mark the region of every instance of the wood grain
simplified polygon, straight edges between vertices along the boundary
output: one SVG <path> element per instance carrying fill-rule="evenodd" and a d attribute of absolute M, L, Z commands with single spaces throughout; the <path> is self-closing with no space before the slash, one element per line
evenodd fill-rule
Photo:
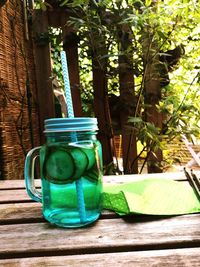
<path fill-rule="evenodd" d="M 52 72 L 51 52 L 50 43 L 42 41 L 41 44 L 41 38 L 37 38 L 48 31 L 49 24 L 48 23 L 48 17 L 46 12 L 42 12 L 42 10 L 38 10 L 34 9 L 32 13 L 33 18 L 32 23 L 33 21 L 33 37 L 35 41 L 33 43 L 34 54 L 35 64 L 37 65 L 36 72 L 37 92 L 37 96 L 39 115 L 39 120 L 40 128 L 39 126 L 40 136 L 40 142 L 41 144 L 45 142 L 45 137 L 43 132 L 44 128 L 44 120 L 50 118 L 55 118 L 55 109 L 53 89 L 52 79 L 50 79 Z"/>
<path fill-rule="evenodd" d="M 28 195 L 24 189 L 16 189 L 18 190 L 12 189 L 14 190 L 0 190 L 0 203 L 5 203 L 22 202 L 28 202 L 32 201 L 30 197 Z"/>
<path fill-rule="evenodd" d="M 33 202 L 30 202 L 26 203 L 18 203 L 0 204 L 0 223 L 1 225 L 5 224 L 18 223 L 36 222 L 44 222 L 44 220 L 42 214 L 42 205 L 41 203 Z M 112 212 L 105 210 L 102 213 L 101 218 L 107 219 L 111 218 L 115 218 L 120 217 L 113 212 Z"/>
<path fill-rule="evenodd" d="M 173 247 L 178 248 L 200 246 L 200 214 L 191 215 L 179 216 L 166 219 L 144 220 L 142 217 L 132 218 L 126 221 L 121 218 L 105 220 L 99 220 L 93 225 L 87 228 L 71 229 L 64 229 L 52 226 L 48 223 L 39 223 L 4 225 L 0 225 L 0 240 L 5 241 L 0 243 L 0 258 L 22 256 L 51 256 L 85 253 L 110 252 L 119 251 L 123 252 L 127 251 L 168 248 L 169 249 Z"/>
<path fill-rule="evenodd" d="M 171 172 L 167 173 L 163 173 L 147 174 L 143 174 L 137 175 L 139 174 L 117 175 L 119 176 L 114 175 L 104 176 L 103 179 L 104 182 L 110 182 L 121 183 L 135 181 L 146 179 L 157 178 L 169 179 L 169 180 L 173 179 L 174 180 L 181 180 L 181 181 L 186 179 L 184 173 L 184 172 Z M 24 180 L 17 180 L 17 178 L 16 176 L 16 180 L 1 180 L 0 183 L 0 189 L 10 189 L 25 188 L 25 185 Z M 36 179 L 35 183 L 37 187 L 40 186 L 40 180 Z M 196 175 L 200 177 L 200 171 L 195 171 Z"/>
<path fill-rule="evenodd" d="M 123 267 L 121 266 L 131 267 L 135 266 L 137 267 L 154 266 L 167 267 L 171 266 L 176 267 L 199 266 L 200 258 L 200 248 L 190 248 L 188 249 L 178 249 L 142 251 L 132 252 L 111 253 L 76 255 L 65 256 L 51 257 L 37 257 L 21 259 L 16 259 L 0 260 L 0 266 L 5 267 L 36 267 L 40 266 L 44 267 L 49 266 L 54 266 L 64 267 L 68 266 L 77 267 L 98 267 L 102 266 L 113 267 Z"/>
<path fill-rule="evenodd" d="M 106 266 L 123 266 L 132 267 L 159 266 L 163 267 L 170 266 L 178 267 L 191 266 L 199 266 L 200 258 L 200 214 L 187 215 L 170 217 L 146 216 L 131 216 L 122 218 L 108 211 L 103 211 L 101 218 L 95 223 L 87 228 L 67 229 L 56 227 L 50 224 L 43 219 L 42 212 L 42 204 L 31 201 L 26 192 L 23 179 L 15 181 L 0 181 L 0 266 L 12 267 L 47 266 Z M 138 175 L 112 176 L 103 177 L 105 182 L 116 182 L 120 183 L 134 181 L 142 179 L 156 178 L 159 174 L 142 176 Z M 179 180 L 184 180 L 183 173 L 180 173 L 175 177 Z M 163 179 L 170 179 L 171 175 L 162 175 Z M 36 179 L 36 185 L 39 186 L 40 181 Z"/>
<path fill-rule="evenodd" d="M 1 204 L 0 207 L 0 223 L 1 225 L 4 224 L 20 222 L 24 223 L 32 221 L 32 222 L 37 221 L 44 221 L 42 217 L 42 205 L 43 204 L 34 202 L 35 203 L 29 202 L 31 203 L 18 203 L 12 204 L 14 203 L 8 204 Z"/>
<path fill-rule="evenodd" d="M 25 181 L 23 180 L 1 180 L 0 183 L 0 190 L 15 189 L 24 189 L 25 187 Z M 41 184 L 39 179 L 36 179 L 35 181 L 35 185 L 36 187 L 40 187 L 40 183 Z"/>

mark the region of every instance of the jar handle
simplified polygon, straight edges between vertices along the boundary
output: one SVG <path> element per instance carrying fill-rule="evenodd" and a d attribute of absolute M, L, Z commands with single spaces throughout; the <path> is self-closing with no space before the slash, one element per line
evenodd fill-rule
<path fill-rule="evenodd" d="M 35 182 L 34 184 L 35 179 L 34 175 L 35 165 L 35 161 L 38 156 L 39 156 L 39 152 L 41 147 L 36 147 L 29 151 L 26 157 L 25 162 L 24 173 L 26 188 L 28 194 L 33 200 L 38 202 L 42 202 L 42 195 L 40 191 L 35 188 Z"/>

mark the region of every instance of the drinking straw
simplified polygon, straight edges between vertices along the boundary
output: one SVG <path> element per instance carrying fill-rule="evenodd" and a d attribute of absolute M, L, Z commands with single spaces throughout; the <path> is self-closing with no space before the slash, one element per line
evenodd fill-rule
<path fill-rule="evenodd" d="M 61 51 L 61 61 L 62 69 L 63 73 L 64 85 L 66 100 L 67 109 L 68 117 L 70 118 L 74 118 L 74 113 L 72 99 L 70 85 L 68 72 L 68 68 L 66 55 L 65 51 Z M 84 198 L 83 191 L 82 182 L 81 178 L 77 180 L 76 181 L 76 190 L 77 194 L 78 204 L 80 219 L 81 222 L 85 222 L 86 220 L 86 215 Z M 76 141 L 77 138 L 75 133 L 72 136 L 73 141 Z"/>

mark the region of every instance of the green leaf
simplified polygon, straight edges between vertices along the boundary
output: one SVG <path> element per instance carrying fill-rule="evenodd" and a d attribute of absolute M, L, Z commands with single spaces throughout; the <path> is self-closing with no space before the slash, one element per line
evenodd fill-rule
<path fill-rule="evenodd" d="M 68 0 L 62 0 L 60 4 L 61 7 L 65 5 L 70 1 Z"/>
<path fill-rule="evenodd" d="M 139 123 L 143 122 L 142 118 L 140 117 L 130 117 L 128 120 L 128 122 L 133 123 Z"/>
<path fill-rule="evenodd" d="M 145 4 L 148 8 L 151 4 L 152 2 L 152 0 L 145 0 Z"/>

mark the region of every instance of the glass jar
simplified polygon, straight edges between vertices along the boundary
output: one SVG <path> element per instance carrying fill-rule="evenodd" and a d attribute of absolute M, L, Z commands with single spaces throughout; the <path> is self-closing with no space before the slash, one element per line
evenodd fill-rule
<path fill-rule="evenodd" d="M 46 143 L 42 147 L 31 150 L 26 157 L 25 170 L 26 188 L 30 197 L 37 201 L 41 201 L 43 206 L 43 214 L 46 220 L 59 226 L 66 227 L 80 227 L 91 223 L 98 219 L 101 213 L 102 197 L 102 151 L 100 142 L 96 139 L 97 127 L 97 122 L 96 118 L 61 118 L 59 119 L 51 119 L 45 120 L 45 127 Z M 35 158 L 39 155 L 40 159 L 40 172 L 42 184 L 42 190 L 41 194 L 37 191 L 33 185 L 34 176 L 33 174 Z"/>

